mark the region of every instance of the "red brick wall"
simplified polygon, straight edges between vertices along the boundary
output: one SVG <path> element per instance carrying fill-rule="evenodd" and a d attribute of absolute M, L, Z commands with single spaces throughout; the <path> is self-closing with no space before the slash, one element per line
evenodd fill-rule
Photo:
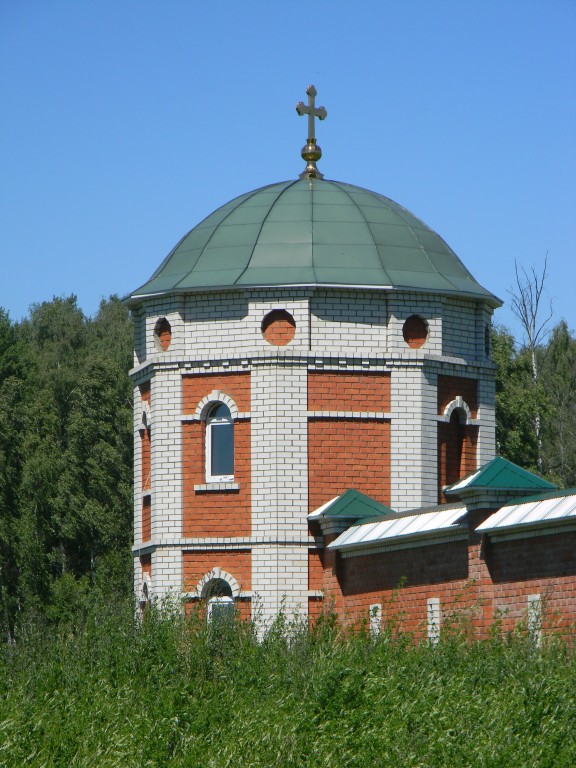
<path fill-rule="evenodd" d="M 308 427 L 309 475 L 309 510 L 313 511 L 330 499 L 350 488 L 354 488 L 384 504 L 390 504 L 390 424 L 382 420 L 367 421 L 344 419 L 310 419 Z"/>
<path fill-rule="evenodd" d="M 325 552 L 324 588 L 327 601 L 333 599 L 336 608 L 345 621 L 353 623 L 366 618 L 371 604 L 382 603 L 384 617 L 394 617 L 403 631 L 414 632 L 417 637 L 426 636 L 427 600 L 434 597 L 440 599 L 442 619 L 441 626 L 445 629 L 451 625 L 466 626 L 477 636 L 487 635 L 496 619 L 500 619 L 503 632 L 512 631 L 520 621 L 526 623 L 528 595 L 541 594 L 544 602 L 543 632 L 572 628 L 576 625 L 576 531 L 513 541 L 491 541 L 473 531 L 490 513 L 483 511 L 470 513 L 469 525 L 471 530 L 469 540 L 374 554 L 345 559 L 335 553 Z"/>
<path fill-rule="evenodd" d="M 416 315 L 413 315 L 406 320 L 403 326 L 403 338 L 410 348 L 415 349 L 420 348 L 426 341 L 428 333 L 428 328 L 426 322 L 420 317 Z"/>
<path fill-rule="evenodd" d="M 426 636 L 427 598 L 440 597 L 442 612 L 451 611 L 456 605 L 467 607 L 475 601 L 475 589 L 467 584 L 468 572 L 467 543 L 463 541 L 428 546 L 413 550 L 402 550 L 340 560 L 338 568 L 343 595 L 343 613 L 352 621 L 357 621 L 367 616 L 370 605 L 383 602 L 383 617 L 400 617 L 402 631 L 413 632 L 418 636 Z"/>
<path fill-rule="evenodd" d="M 195 592 L 198 582 L 209 572 L 218 567 L 225 571 L 234 577 L 242 590 L 251 591 L 251 552 L 247 550 L 214 550 L 209 552 L 193 551 L 183 552 L 183 567 L 184 591 Z M 243 601 L 238 602 L 241 617 L 248 618 L 250 614 L 250 607 Z"/>
<path fill-rule="evenodd" d="M 308 590 L 323 590 L 323 573 L 322 550 L 310 549 L 308 552 Z"/>
<path fill-rule="evenodd" d="M 183 551 L 183 565 L 184 587 L 185 591 L 194 591 L 198 582 L 205 574 L 216 568 L 220 568 L 234 577 L 242 590 L 251 591 L 251 550 L 213 550 L 209 551 Z"/>
<path fill-rule="evenodd" d="M 151 496 L 146 496 L 142 502 L 142 542 L 150 541 L 151 537 Z"/>
<path fill-rule="evenodd" d="M 146 381 L 139 385 L 139 389 L 140 395 L 142 402 L 146 402 L 150 403 L 151 399 L 151 386 L 150 381 Z"/>
<path fill-rule="evenodd" d="M 309 506 L 310 512 L 335 496 L 352 487 L 388 505 L 390 498 L 390 424 L 382 420 L 357 420 L 330 418 L 310 418 L 308 425 L 309 476 Z M 308 374 L 308 411 L 387 412 L 390 408 L 390 375 L 385 373 L 354 373 L 313 371 Z"/>
<path fill-rule="evenodd" d="M 441 491 L 443 487 L 455 482 L 477 468 L 477 450 L 478 427 L 473 425 L 460 425 L 457 413 L 453 412 L 450 422 L 439 422 L 438 427 L 438 502 L 444 502 L 448 500 Z"/>
<path fill-rule="evenodd" d="M 477 393 L 478 385 L 477 380 L 469 378 L 441 375 L 439 375 L 437 384 L 438 414 L 442 415 L 447 405 L 454 400 L 457 396 L 461 396 L 470 409 L 472 418 L 477 418 L 478 402 L 478 397 Z"/>
<path fill-rule="evenodd" d="M 184 537 L 249 536 L 251 531 L 251 466 L 250 423 L 246 421 L 234 422 L 234 482 L 240 485 L 240 490 L 200 492 L 194 491 L 194 486 L 206 484 L 205 465 L 205 424 L 200 422 L 184 423 L 183 428 L 183 531 Z M 241 412 L 250 411 L 250 373 L 235 374 L 202 374 L 183 377 L 183 407 L 185 415 L 194 413 L 199 402 L 214 390 L 219 390 L 233 399 Z"/>
<path fill-rule="evenodd" d="M 471 425 L 460 425 L 457 412 L 453 412 L 449 423 L 441 422 L 438 426 L 438 496 L 439 502 L 447 501 L 442 492 L 442 488 L 446 485 L 452 484 L 477 468 L 477 451 L 478 427 Z M 478 409 L 478 398 L 477 394 L 478 384 L 476 380 L 460 377 L 439 375 L 437 390 L 438 414 L 442 415 L 447 405 L 459 396 L 463 399 L 470 409 L 472 418 L 476 418 Z"/>
<path fill-rule="evenodd" d="M 390 375 L 386 373 L 348 373 L 311 371 L 308 375 L 308 410 L 333 411 L 372 412 L 390 411 Z"/>
<path fill-rule="evenodd" d="M 142 483 L 142 490 L 148 490 L 151 486 L 151 446 L 150 433 L 149 429 L 141 430 L 141 461 Z"/>
<path fill-rule="evenodd" d="M 147 574 L 150 578 L 151 574 L 151 556 L 152 555 L 149 554 L 140 556 L 140 563 L 142 570 L 143 574 Z"/>
<path fill-rule="evenodd" d="M 168 321 L 164 318 L 160 323 L 158 327 L 158 339 L 161 347 L 163 351 L 167 351 L 170 345 L 171 341 L 171 327 Z"/>
<path fill-rule="evenodd" d="M 312 597 L 308 597 L 308 617 L 309 623 L 313 624 L 318 618 L 322 613 L 324 606 L 324 602 L 322 598 Z"/>
<path fill-rule="evenodd" d="M 151 481 L 151 452 L 150 431 L 149 428 L 140 431 L 141 449 L 141 465 L 142 489 L 149 489 Z M 151 396 L 150 381 L 141 384 L 139 389 L 142 403 L 151 404 Z"/>
<path fill-rule="evenodd" d="M 500 613 L 504 630 L 511 630 L 517 621 L 526 619 L 528 594 L 541 594 L 544 600 L 544 629 L 576 622 L 576 531 L 539 537 L 507 541 L 490 541 L 486 547 L 486 561 L 493 586 L 493 615 Z"/>
<path fill-rule="evenodd" d="M 240 413 L 250 411 L 250 373 L 245 373 L 215 374 L 195 374 L 183 376 L 183 413 L 189 415 L 195 412 L 199 402 L 214 390 L 219 390 L 233 399 Z"/>
<path fill-rule="evenodd" d="M 240 485 L 240 490 L 198 492 L 194 490 L 194 485 L 202 485 L 206 483 L 205 470 L 205 423 L 194 422 L 183 424 L 183 535 L 187 537 L 208 536 L 249 536 L 251 531 L 251 513 L 250 426 L 249 422 L 234 422 L 234 443 L 235 447 L 234 468 L 234 482 Z"/>

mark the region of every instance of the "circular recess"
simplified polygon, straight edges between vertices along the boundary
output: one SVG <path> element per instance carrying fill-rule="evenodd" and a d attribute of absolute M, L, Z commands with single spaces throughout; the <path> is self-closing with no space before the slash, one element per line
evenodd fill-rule
<path fill-rule="evenodd" d="M 156 348 L 160 351 L 167 351 L 171 343 L 171 326 L 169 322 L 166 318 L 161 318 L 156 323 L 154 331 L 154 339 Z"/>
<path fill-rule="evenodd" d="M 409 347 L 414 349 L 422 347 L 426 340 L 428 335 L 428 326 L 425 320 L 417 315 L 411 315 L 405 322 L 403 328 L 403 336 L 405 341 Z"/>
<path fill-rule="evenodd" d="M 273 310 L 263 318 L 261 326 L 262 333 L 266 341 L 270 344 L 276 346 L 284 346 L 291 342 L 295 334 L 296 326 L 293 316 L 285 310 Z"/>

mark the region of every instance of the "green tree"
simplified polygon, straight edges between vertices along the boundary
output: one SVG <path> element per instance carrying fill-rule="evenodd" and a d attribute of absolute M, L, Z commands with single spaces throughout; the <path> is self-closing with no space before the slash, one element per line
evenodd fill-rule
<path fill-rule="evenodd" d="M 29 363 L 26 347 L 18 339 L 15 327 L 4 310 L 0 309 L 0 633 L 11 638 L 13 633 L 13 619 L 18 607 L 18 550 L 16 538 L 17 519 L 19 512 L 19 489 L 22 465 L 23 442 L 23 405 L 27 396 L 26 373 Z"/>
<path fill-rule="evenodd" d="M 16 612 L 33 608 L 44 614 L 54 615 L 75 589 L 79 599 L 87 594 L 87 584 L 109 589 L 114 580 L 128 590 L 129 548 L 131 537 L 132 430 L 131 389 L 128 371 L 131 364 L 132 328 L 127 309 L 116 297 L 103 301 L 95 318 L 86 318 L 73 296 L 33 306 L 27 319 L 14 326 L 5 313 L 0 313 L 0 597 L 2 601 L 0 619 L 11 634 Z"/>
<path fill-rule="evenodd" d="M 543 425 L 543 461 L 546 474 L 561 485 L 568 487 L 576 485 L 576 340 L 569 330 L 566 322 L 562 320 L 553 330 L 541 365 L 541 378 L 549 403 L 549 413 Z"/>
<path fill-rule="evenodd" d="M 543 343 L 549 332 L 549 323 L 553 316 L 551 302 L 546 312 L 546 316 L 542 320 L 542 308 L 543 296 L 547 275 L 547 256 L 540 276 L 532 266 L 529 275 L 524 268 L 515 263 L 516 285 L 515 289 L 510 292 L 512 300 L 512 309 L 521 323 L 525 337 L 523 350 L 529 357 L 532 381 L 535 391 L 540 383 L 540 374 Z M 536 444 L 536 466 L 539 473 L 543 472 L 542 412 L 537 406 L 533 414 L 533 427 Z M 540 393 L 536 393 L 536 403 L 540 397 Z"/>
<path fill-rule="evenodd" d="M 492 357 L 497 366 L 496 381 L 496 434 L 497 450 L 500 455 L 521 466 L 536 470 L 538 447 L 534 426 L 535 415 L 542 406 L 542 389 L 533 383 L 530 356 L 525 349 L 517 350 L 514 338 L 508 330 L 502 327 L 494 327 L 492 335 Z"/>

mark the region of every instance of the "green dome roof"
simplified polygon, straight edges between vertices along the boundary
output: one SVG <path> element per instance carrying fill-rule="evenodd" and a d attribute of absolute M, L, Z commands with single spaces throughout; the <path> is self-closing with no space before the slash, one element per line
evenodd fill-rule
<path fill-rule="evenodd" d="M 183 237 L 148 281 L 129 296 L 133 300 L 153 295 L 235 287 L 264 286 L 337 286 L 416 290 L 482 298 L 497 307 L 501 302 L 478 283 L 443 239 L 408 211 L 384 196 L 350 184 L 318 179 L 302 179 L 274 184 L 241 195 L 215 211 Z"/>

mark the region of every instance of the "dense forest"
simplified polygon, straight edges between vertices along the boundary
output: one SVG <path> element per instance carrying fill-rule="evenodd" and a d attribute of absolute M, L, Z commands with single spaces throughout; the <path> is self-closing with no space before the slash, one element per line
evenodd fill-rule
<path fill-rule="evenodd" d="M 34 305 L 25 321 L 12 323 L 5 312 L 0 312 L 0 586 L 2 635 L 10 637 L 24 611 L 40 612 L 49 620 L 61 618 L 93 589 L 127 592 L 130 588 L 132 508 L 132 386 L 127 374 L 132 362 L 132 328 L 127 309 L 116 297 L 102 302 L 95 318 L 87 318 L 78 306 L 75 296 Z"/>
<path fill-rule="evenodd" d="M 97 592 L 130 595 L 132 507 L 132 388 L 127 374 L 132 360 L 132 327 L 127 309 L 115 296 L 103 302 L 94 318 L 85 317 L 74 296 L 34 305 L 25 321 L 14 322 L 0 309 L 0 628 L 3 639 L 10 638 L 25 612 L 36 612 L 52 623 L 66 617 Z M 533 348 L 518 343 L 506 329 L 494 328 L 492 354 L 497 366 L 497 441 L 499 454 L 531 470 L 540 469 L 546 477 L 564 488 L 576 485 L 576 337 L 562 320 Z"/>

